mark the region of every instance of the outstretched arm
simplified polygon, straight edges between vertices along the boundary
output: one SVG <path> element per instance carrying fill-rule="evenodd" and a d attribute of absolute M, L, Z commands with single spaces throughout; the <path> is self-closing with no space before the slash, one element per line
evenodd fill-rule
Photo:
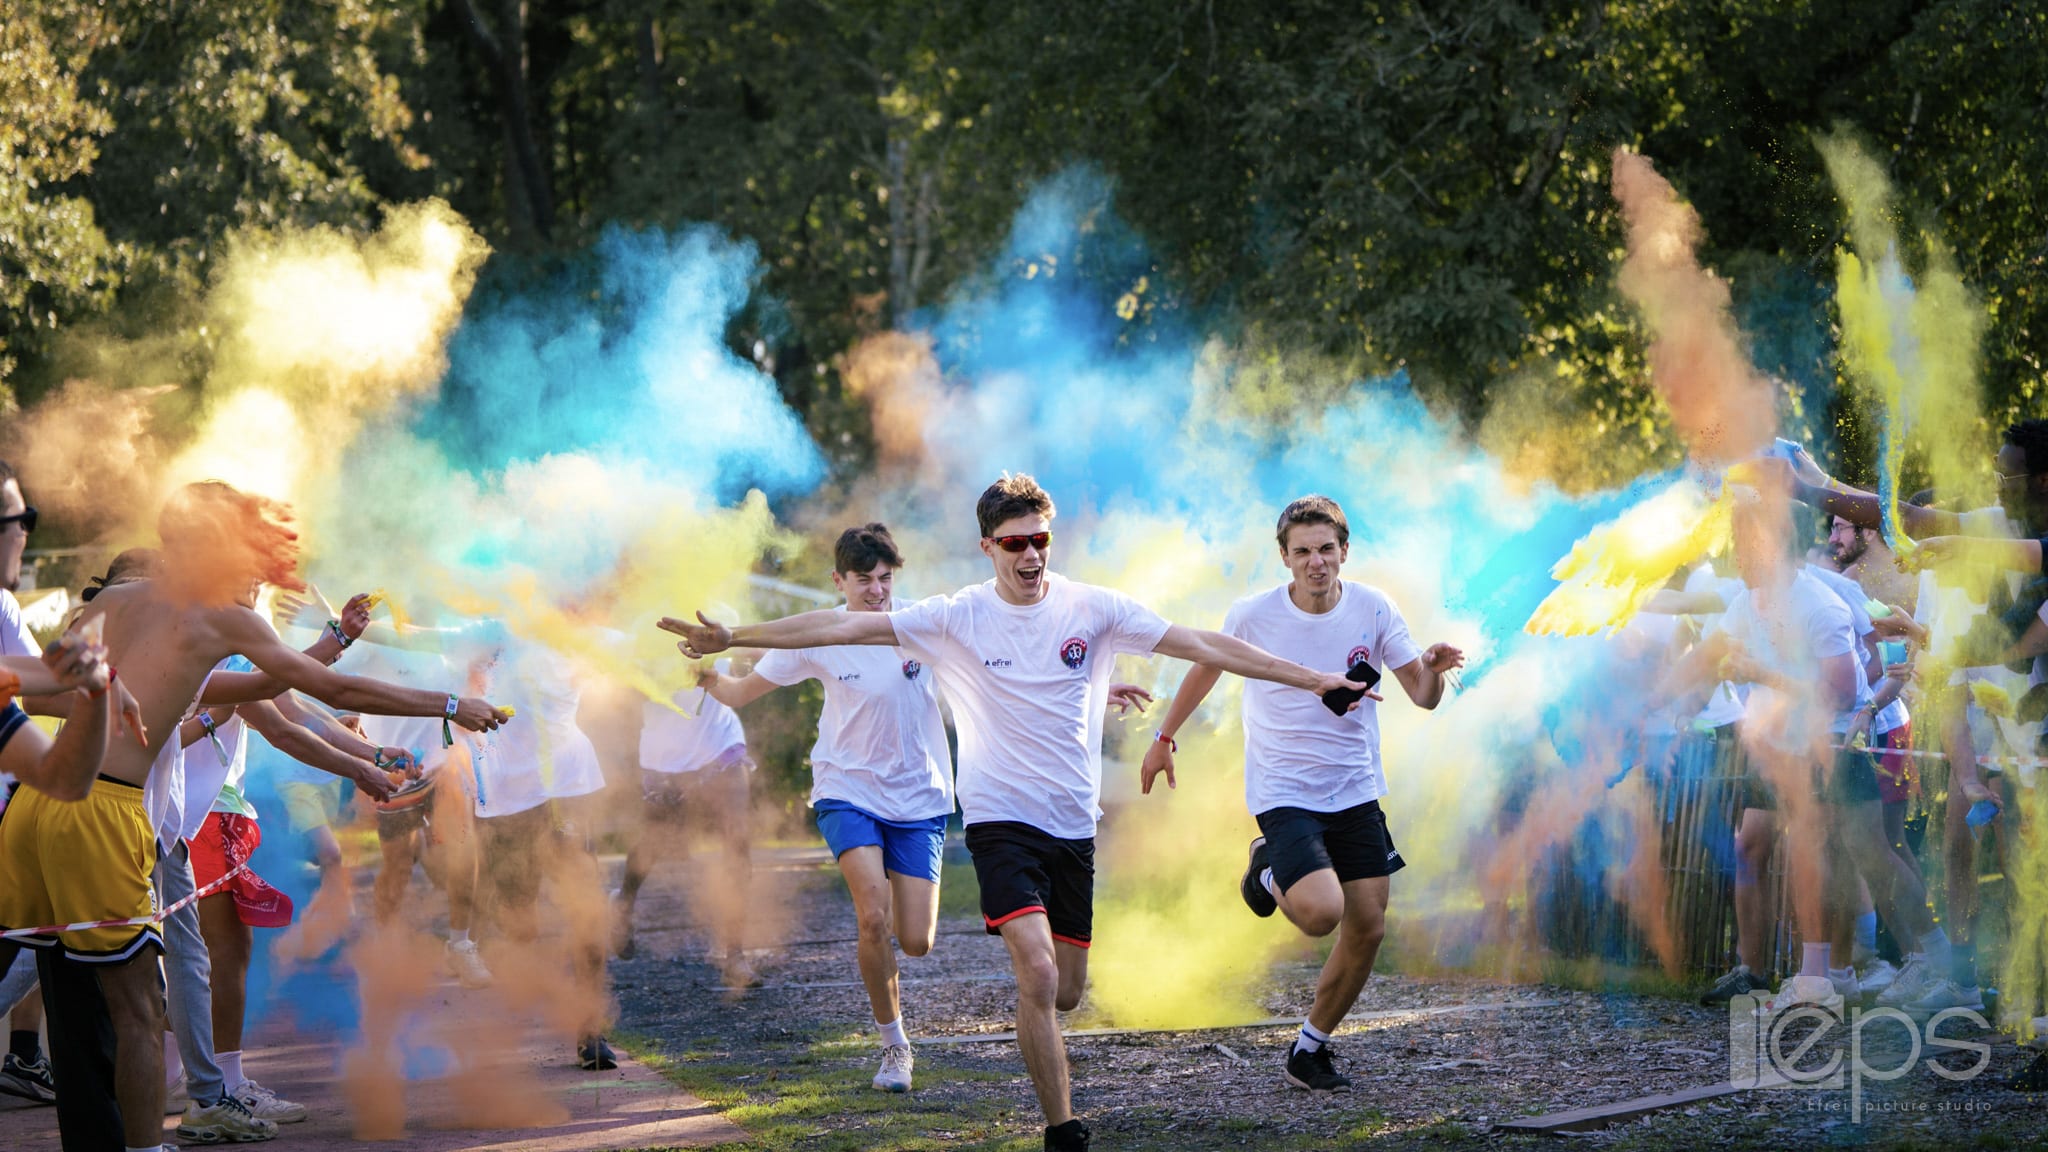
<path fill-rule="evenodd" d="M 1445 643 L 1437 643 L 1424 651 L 1420 657 L 1394 669 L 1394 673 L 1413 703 L 1427 710 L 1434 710 L 1442 699 L 1448 673 L 1464 665 L 1464 657 L 1461 650 Z"/>
<path fill-rule="evenodd" d="M 57 800 L 79 801 L 89 793 L 106 752 L 116 699 L 108 684 L 110 669 L 102 662 L 103 650 L 98 644 L 82 640 L 75 629 L 36 660 L 37 670 L 51 677 L 56 688 L 74 695 L 69 718 L 54 741 L 34 724 L 23 723 L 0 751 L 0 769 Z"/>
<path fill-rule="evenodd" d="M 240 607 L 219 610 L 214 619 L 231 651 L 237 651 L 288 688 L 297 690 L 338 709 L 387 715 L 442 717 L 450 694 L 406 688 L 372 679 L 338 673 L 284 644 L 265 622 L 252 611 Z M 511 718 L 480 698 L 459 698 L 452 721 L 467 730 L 492 730 Z"/>
<path fill-rule="evenodd" d="M 1343 677 L 1319 673 L 1299 664 L 1279 658 L 1247 642 L 1220 632 L 1171 625 L 1154 648 L 1155 652 L 1247 678 L 1279 683 L 1321 695 L 1329 690 L 1358 688 Z"/>
<path fill-rule="evenodd" d="M 711 669 L 706 669 L 699 673 L 698 683 L 714 699 L 736 711 L 782 686 L 754 672 L 742 678 L 725 675 Z"/>
<path fill-rule="evenodd" d="M 1795 483 L 1793 494 L 1799 501 L 1831 515 L 1838 515 L 1858 527 L 1881 528 L 1883 501 L 1875 494 L 1843 483 L 1824 473 L 1802 447 L 1788 463 L 1778 464 L 1770 460 L 1751 461 L 1751 467 L 1775 467 L 1789 470 Z M 1928 536 L 1960 533 L 1962 521 L 1956 514 L 1901 502 L 1898 506 L 1900 521 L 1907 533 L 1916 539 Z"/>
<path fill-rule="evenodd" d="M 1187 673 L 1172 699 L 1141 765 L 1141 792 L 1148 795 L 1157 776 L 1163 771 L 1170 789 L 1178 786 L 1175 774 L 1176 735 L 1220 679 L 1221 670 L 1197 663 Z"/>
<path fill-rule="evenodd" d="M 236 710 L 242 719 L 280 751 L 305 764 L 355 782 L 359 788 L 376 800 L 387 799 L 393 789 L 391 774 L 373 763 L 371 757 L 354 755 L 335 746 L 311 730 L 288 718 L 274 701 L 265 700 L 239 706 Z M 355 742 L 367 749 L 374 748 L 358 738 Z"/>
<path fill-rule="evenodd" d="M 896 646 L 899 642 L 889 614 L 878 612 L 843 612 L 833 609 L 822 609 L 770 621 L 731 627 L 713 622 L 699 612 L 695 622 L 665 616 L 658 625 L 661 629 L 683 637 L 681 647 L 685 654 L 695 659 L 737 646 L 776 649 L 792 649 L 846 645 Z"/>

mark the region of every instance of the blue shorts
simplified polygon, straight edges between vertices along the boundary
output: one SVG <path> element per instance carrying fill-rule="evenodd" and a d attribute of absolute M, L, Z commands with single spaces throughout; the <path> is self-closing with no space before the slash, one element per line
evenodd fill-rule
<path fill-rule="evenodd" d="M 881 847 L 886 871 L 938 883 L 940 875 L 947 816 L 939 816 L 910 822 L 887 821 L 844 801 L 825 799 L 814 804 L 817 823 L 835 859 L 851 849 L 871 845 Z"/>

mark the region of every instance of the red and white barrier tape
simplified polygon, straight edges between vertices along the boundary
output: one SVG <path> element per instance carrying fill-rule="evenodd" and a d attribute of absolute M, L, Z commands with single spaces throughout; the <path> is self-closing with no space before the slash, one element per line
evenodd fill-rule
<path fill-rule="evenodd" d="M 217 879 L 182 899 L 152 915 L 82 922 L 69 924 L 16 929 L 0 932 L 0 940 L 35 936 L 46 936 L 64 932 L 77 932 L 100 928 L 140 926 L 148 926 L 158 923 L 201 898 L 215 893 L 236 877 L 250 868 L 246 861 Z"/>
<path fill-rule="evenodd" d="M 1918 759 L 1948 760 L 1948 755 L 1938 751 L 1888 748 L 1877 746 L 1866 746 L 1855 750 L 1867 752 L 1874 756 L 1901 756 Z M 2048 758 L 2038 757 L 2013 757 L 1979 756 L 1975 762 L 1981 766 L 2008 767 L 2039 767 L 2048 766 Z M 1836 750 L 1845 750 L 1843 745 L 1830 745 Z"/>

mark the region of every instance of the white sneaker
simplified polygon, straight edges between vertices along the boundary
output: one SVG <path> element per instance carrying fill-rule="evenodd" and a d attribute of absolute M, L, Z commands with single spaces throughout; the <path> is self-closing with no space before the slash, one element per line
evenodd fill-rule
<path fill-rule="evenodd" d="M 1828 979 L 1844 1003 L 1860 1004 L 1861 999 L 1860 985 L 1853 967 L 1840 969 L 1828 968 Z"/>
<path fill-rule="evenodd" d="M 1773 1015 L 1797 1006 L 1817 1006 L 1839 1015 L 1844 1002 L 1833 981 L 1827 976 L 1796 975 L 1783 981 L 1769 1008 Z"/>
<path fill-rule="evenodd" d="M 192 1102 L 182 1079 L 176 1087 L 167 1089 L 165 1100 L 165 1116 L 183 1115 Z"/>
<path fill-rule="evenodd" d="M 481 988 L 490 986 L 493 982 L 493 976 L 482 961 L 475 940 L 464 939 L 459 941 L 449 941 L 446 946 L 445 962 L 448 971 L 464 988 Z"/>
<path fill-rule="evenodd" d="M 278 1133 L 276 1122 L 256 1117 L 236 1096 L 224 1094 L 219 1101 L 209 1107 L 202 1107 L 195 1101 L 188 1107 L 176 1129 L 177 1139 L 191 1143 L 207 1144 L 259 1142 L 274 1139 Z"/>
<path fill-rule="evenodd" d="M 2025 1034 L 2030 1034 L 2030 1039 L 2026 1041 L 2027 1046 L 2036 1049 L 2048 1049 L 2048 1016 L 2033 1017 L 2027 1024 Z"/>
<path fill-rule="evenodd" d="M 1899 970 L 1887 961 L 1879 958 L 1870 962 L 1864 969 L 1858 981 L 1861 995 L 1865 997 L 1880 996 L 1891 987 L 1899 975 Z"/>
<path fill-rule="evenodd" d="M 306 1120 L 308 1111 L 304 1105 L 277 1097 L 272 1091 L 253 1080 L 245 1080 L 242 1085 L 234 1094 L 255 1116 L 280 1124 L 296 1123 Z"/>
<path fill-rule="evenodd" d="M 872 1081 L 873 1087 L 879 1090 L 900 1093 L 910 1091 L 912 1084 L 912 1068 L 914 1063 L 911 1049 L 906 1045 L 889 1045 L 883 1049 L 881 1069 Z"/>
<path fill-rule="evenodd" d="M 1962 1009 L 1982 1013 L 1984 1006 L 1979 987 L 1960 987 L 1951 979 L 1943 978 L 1934 982 L 1923 995 L 1905 1006 L 1906 1013 L 1916 1019 L 1923 1019 L 1950 1009 Z"/>
<path fill-rule="evenodd" d="M 1922 996 L 1939 977 L 1925 953 L 1911 953 L 1887 990 L 1878 997 L 1878 1007 L 1901 1008 Z"/>

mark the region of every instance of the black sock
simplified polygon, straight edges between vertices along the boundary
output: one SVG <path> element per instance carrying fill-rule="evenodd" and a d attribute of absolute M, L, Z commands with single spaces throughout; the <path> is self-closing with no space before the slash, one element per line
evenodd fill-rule
<path fill-rule="evenodd" d="M 42 1058 L 38 1033 L 33 1030 L 17 1030 L 11 1030 L 9 1052 L 24 1063 L 34 1063 Z"/>
<path fill-rule="evenodd" d="M 1960 988 L 1976 987 L 1978 980 L 1974 942 L 1951 942 L 1952 958 L 1950 977 Z"/>

